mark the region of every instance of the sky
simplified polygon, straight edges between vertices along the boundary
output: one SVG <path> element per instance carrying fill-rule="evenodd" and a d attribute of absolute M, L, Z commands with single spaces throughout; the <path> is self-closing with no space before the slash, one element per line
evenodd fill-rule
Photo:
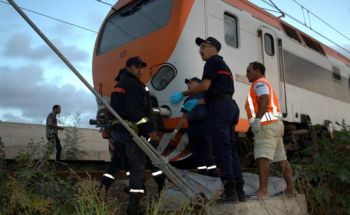
<path fill-rule="evenodd" d="M 7 0 L 0 0 L 0 102 L 0 121 L 44 124 L 47 116 L 54 104 L 60 104 L 62 108 L 62 115 L 66 117 L 75 113 L 80 113 L 80 127 L 92 127 L 88 125 L 89 119 L 94 118 L 97 110 L 96 101 L 93 95 L 55 54 L 49 48 L 42 40 L 14 10 L 10 5 L 6 4 Z M 80 73 L 92 84 L 92 56 L 97 34 L 93 32 L 69 25 L 26 11 L 25 12 L 43 32 L 71 62 Z M 58 1 L 48 0 L 14 0 L 18 5 L 24 8 L 75 24 L 91 30 L 97 32 L 111 7 L 95 0 L 62 0 Z M 298 0 L 302 5 L 350 38 L 350 27 L 348 23 L 350 19 L 350 0 Z M 327 27 L 319 21 L 311 17 L 311 26 L 350 51 L 350 41 Z M 301 8 L 291 0 L 275 1 L 276 5 L 285 12 L 296 17 L 303 22 L 303 16 Z M 283 19 L 329 46 L 334 46 L 327 41 L 288 18 Z M 264 8 L 273 9 L 261 0 L 250 0 Z M 104 0 L 110 4 L 115 4 L 115 0 Z"/>

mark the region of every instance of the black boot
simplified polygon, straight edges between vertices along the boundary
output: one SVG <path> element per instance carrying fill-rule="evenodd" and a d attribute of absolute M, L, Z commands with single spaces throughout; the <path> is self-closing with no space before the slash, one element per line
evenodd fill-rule
<path fill-rule="evenodd" d="M 218 203 L 234 203 L 234 204 L 238 203 L 238 199 L 236 189 L 236 181 L 227 181 L 224 185 L 224 192 L 221 198 L 222 199 L 219 199 Z"/>
<path fill-rule="evenodd" d="M 219 177 L 220 175 L 220 174 L 217 168 L 213 168 L 215 169 L 211 169 L 207 170 L 207 175 L 211 177 Z"/>
<path fill-rule="evenodd" d="M 139 209 L 141 195 L 138 193 L 130 193 L 129 196 L 129 204 L 127 210 L 127 215 L 139 215 L 140 213 L 140 207 Z"/>
<path fill-rule="evenodd" d="M 114 179 L 104 176 L 103 176 L 101 180 L 101 184 L 100 189 L 105 189 L 105 192 L 109 192 L 108 191 L 114 181 Z"/>
<path fill-rule="evenodd" d="M 244 185 L 244 181 L 243 180 L 241 181 L 237 181 L 236 185 L 236 189 L 237 195 L 239 202 L 246 202 L 246 197 L 245 193 L 243 189 Z"/>
<path fill-rule="evenodd" d="M 163 174 L 159 175 L 153 177 L 156 183 L 157 183 L 158 189 L 158 195 L 160 195 L 164 188 L 165 184 L 165 175 Z"/>

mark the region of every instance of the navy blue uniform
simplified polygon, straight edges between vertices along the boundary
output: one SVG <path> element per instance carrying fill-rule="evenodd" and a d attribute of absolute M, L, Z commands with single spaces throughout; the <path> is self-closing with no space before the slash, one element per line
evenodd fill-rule
<path fill-rule="evenodd" d="M 205 101 L 208 106 L 209 119 L 208 119 L 211 136 L 214 157 L 216 164 L 222 169 L 222 181 L 243 181 L 240 169 L 239 159 L 236 148 L 235 142 L 231 143 L 234 137 L 233 126 L 237 124 L 239 117 L 239 109 L 236 103 L 231 99 L 234 92 L 234 84 L 231 70 L 226 64 L 221 56 L 217 55 L 214 55 L 206 61 L 202 78 L 202 80 L 207 79 L 211 80 L 211 85 L 205 94 Z"/>
<path fill-rule="evenodd" d="M 122 167 L 120 166 L 123 161 L 127 160 L 130 173 L 129 188 L 130 186 L 130 193 L 143 193 L 144 172 L 146 161 L 146 156 L 143 152 L 132 139 L 132 137 L 126 129 L 121 124 L 115 124 L 111 130 L 111 137 L 117 148 L 114 150 L 111 163 L 103 177 L 101 183 L 108 188 L 114 180 L 114 174 Z M 151 118 L 150 105 L 147 98 L 148 94 L 143 83 L 136 77 L 129 72 L 125 72 L 119 77 L 119 81 L 116 85 L 111 95 L 111 107 L 125 120 L 136 123 L 145 117 Z M 149 133 L 155 130 L 154 126 L 150 120 L 148 122 L 138 125 L 138 135 L 147 138 Z M 125 151 L 127 158 L 125 160 L 120 153 Z"/>
<path fill-rule="evenodd" d="M 204 174 L 208 174 L 207 169 L 211 169 L 215 164 L 212 154 L 212 143 L 210 138 L 210 134 L 208 130 L 208 109 L 206 105 L 197 105 L 192 111 L 188 112 L 182 108 L 180 112 L 187 113 L 188 128 L 187 132 L 189 140 L 189 146 L 192 152 L 192 155 L 199 173 Z M 202 93 L 195 96 L 190 96 L 183 102 L 185 103 L 192 99 L 204 99 L 204 94 Z"/>

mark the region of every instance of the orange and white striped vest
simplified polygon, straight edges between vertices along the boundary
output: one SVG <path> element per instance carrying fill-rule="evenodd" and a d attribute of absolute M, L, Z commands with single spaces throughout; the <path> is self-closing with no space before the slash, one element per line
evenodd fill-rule
<path fill-rule="evenodd" d="M 251 84 L 248 96 L 245 103 L 245 107 L 247 114 L 248 120 L 250 124 L 253 123 L 254 120 L 258 111 L 258 107 L 259 103 L 258 97 L 254 90 L 254 88 L 257 82 L 261 82 L 265 83 L 268 88 L 269 94 L 269 101 L 268 108 L 266 112 L 263 116 L 261 120 L 261 124 L 262 126 L 270 124 L 282 118 L 282 116 L 280 112 L 280 107 L 279 103 L 278 98 L 270 83 L 264 78 L 259 78 L 259 79 L 255 81 Z"/>

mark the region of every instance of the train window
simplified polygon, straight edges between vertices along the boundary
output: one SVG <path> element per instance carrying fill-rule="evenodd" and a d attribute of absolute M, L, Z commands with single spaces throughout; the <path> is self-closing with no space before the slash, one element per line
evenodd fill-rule
<path fill-rule="evenodd" d="M 284 31 L 287 35 L 289 37 L 295 40 L 300 43 L 301 43 L 301 40 L 296 30 L 290 27 L 283 23 L 281 23 L 282 26 Z"/>
<path fill-rule="evenodd" d="M 224 26 L 225 40 L 228 45 L 234 47 L 234 48 L 238 48 L 238 23 L 237 18 L 233 16 L 226 13 L 224 15 Z"/>
<path fill-rule="evenodd" d="M 103 54 L 116 48 L 124 44 L 148 34 L 157 30 L 161 28 L 167 24 L 170 19 L 172 4 L 172 0 L 159 0 L 155 1 L 135 1 L 135 3 L 117 12 L 106 20 L 100 39 L 98 46 L 97 55 Z"/>
<path fill-rule="evenodd" d="M 333 67 L 333 80 L 337 81 L 341 81 L 341 76 L 340 69 L 335 67 Z"/>
<path fill-rule="evenodd" d="M 157 90 L 159 91 L 165 89 L 168 84 L 173 80 L 176 75 L 176 69 L 172 65 L 166 64 L 168 65 L 163 65 L 156 73 L 153 77 L 151 81 L 152 87 Z"/>
<path fill-rule="evenodd" d="M 274 39 L 272 35 L 267 33 L 265 33 L 264 36 L 264 41 L 265 51 L 268 55 L 273 56 L 274 56 L 275 52 L 274 45 Z"/>
<path fill-rule="evenodd" d="M 323 55 L 325 55 L 325 53 L 322 48 L 320 44 L 312 39 L 308 37 L 307 36 L 302 34 L 302 36 L 301 34 L 302 38 L 304 41 L 306 45 L 307 46 L 312 49 L 318 52 Z"/>

